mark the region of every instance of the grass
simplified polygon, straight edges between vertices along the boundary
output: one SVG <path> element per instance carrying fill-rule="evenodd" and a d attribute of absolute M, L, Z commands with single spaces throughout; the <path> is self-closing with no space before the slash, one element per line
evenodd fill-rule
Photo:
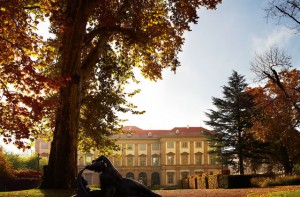
<path fill-rule="evenodd" d="M 32 197 L 30 196 L 37 197 L 62 197 L 71 196 L 75 194 L 74 190 L 44 190 L 36 189 L 33 189 L 29 190 L 16 191 L 4 192 L 0 192 L 0 197 Z"/>
<path fill-rule="evenodd" d="M 32 189 L 30 190 L 15 191 L 7 192 L 0 192 L 0 197 L 32 197 L 30 196 L 37 197 L 64 197 L 69 196 L 69 197 L 75 194 L 73 190 L 44 190 L 36 189 Z M 272 192 L 261 194 L 254 192 L 248 193 L 247 197 L 299 197 L 300 195 L 300 190 L 292 190 L 288 191 L 280 191 Z"/>
<path fill-rule="evenodd" d="M 252 178 L 251 180 L 251 184 L 254 186 L 263 188 L 267 187 L 278 186 L 297 185 L 299 185 L 300 183 L 300 176 L 286 176 L 284 177 L 278 177 L 274 178 L 262 177 Z"/>
<path fill-rule="evenodd" d="M 300 195 L 300 190 L 295 190 L 293 191 L 284 191 L 270 192 L 266 194 L 262 194 L 252 193 L 247 195 L 247 197 L 299 197 Z"/>

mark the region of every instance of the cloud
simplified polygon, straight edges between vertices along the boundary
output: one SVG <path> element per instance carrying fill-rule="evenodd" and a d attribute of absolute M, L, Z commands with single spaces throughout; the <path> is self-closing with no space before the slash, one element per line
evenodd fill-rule
<path fill-rule="evenodd" d="M 264 52 L 272 46 L 276 45 L 277 46 L 280 48 L 285 48 L 289 43 L 291 39 L 294 35 L 293 31 L 283 26 L 280 27 L 275 29 L 275 30 L 268 34 L 263 36 L 258 37 L 258 36 L 252 38 L 252 48 L 254 52 L 258 53 L 262 53 Z"/>

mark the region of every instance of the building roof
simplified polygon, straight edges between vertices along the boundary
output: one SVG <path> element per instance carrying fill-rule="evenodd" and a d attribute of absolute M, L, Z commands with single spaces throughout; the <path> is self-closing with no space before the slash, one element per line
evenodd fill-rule
<path fill-rule="evenodd" d="M 212 134 L 212 131 L 206 129 L 202 127 L 174 127 L 173 129 L 169 130 L 145 130 L 135 126 L 124 126 L 123 128 L 124 134 L 115 135 L 114 137 L 117 138 L 161 138 L 176 137 L 174 138 L 181 137 L 201 137 L 208 134 Z"/>

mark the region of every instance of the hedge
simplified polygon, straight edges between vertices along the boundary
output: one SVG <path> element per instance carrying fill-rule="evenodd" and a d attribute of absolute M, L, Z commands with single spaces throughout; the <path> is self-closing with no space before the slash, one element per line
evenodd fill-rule
<path fill-rule="evenodd" d="M 13 191 L 22 190 L 33 189 L 38 187 L 40 183 L 40 179 L 34 178 L 18 178 L 16 179 L 10 179 L 6 181 L 4 185 L 4 190 L 2 191 Z"/>
<path fill-rule="evenodd" d="M 247 188 L 251 187 L 251 181 L 252 175 L 222 175 L 220 179 L 220 187 L 223 188 Z"/>
<path fill-rule="evenodd" d="M 10 191 L 21 190 L 37 188 L 39 186 L 41 179 L 41 172 L 32 170 L 19 170 L 13 172 L 13 176 L 9 177 L 1 177 L 0 175 L 0 191 Z"/>
<path fill-rule="evenodd" d="M 208 188 L 211 189 L 218 189 L 219 187 L 219 181 L 220 175 L 216 174 L 212 175 L 208 175 Z"/>
<path fill-rule="evenodd" d="M 208 189 L 208 175 L 205 173 L 202 174 L 197 176 L 197 188 L 200 189 Z"/>
<path fill-rule="evenodd" d="M 195 176 L 191 176 L 189 177 L 188 178 L 189 188 L 192 189 L 197 189 L 197 177 Z"/>
<path fill-rule="evenodd" d="M 186 177 L 186 179 L 183 179 L 182 182 L 182 189 L 189 189 L 189 181 Z"/>

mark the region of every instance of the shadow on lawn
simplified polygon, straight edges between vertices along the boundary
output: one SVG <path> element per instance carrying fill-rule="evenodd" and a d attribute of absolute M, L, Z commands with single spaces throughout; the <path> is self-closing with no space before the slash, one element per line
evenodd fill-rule
<path fill-rule="evenodd" d="M 62 197 L 71 196 L 75 194 L 75 191 L 73 190 L 44 190 L 36 189 L 32 189 L 30 190 L 15 191 L 5 192 L 0 192 L 0 197 L 19 197 L 23 196 L 38 197 Z"/>

